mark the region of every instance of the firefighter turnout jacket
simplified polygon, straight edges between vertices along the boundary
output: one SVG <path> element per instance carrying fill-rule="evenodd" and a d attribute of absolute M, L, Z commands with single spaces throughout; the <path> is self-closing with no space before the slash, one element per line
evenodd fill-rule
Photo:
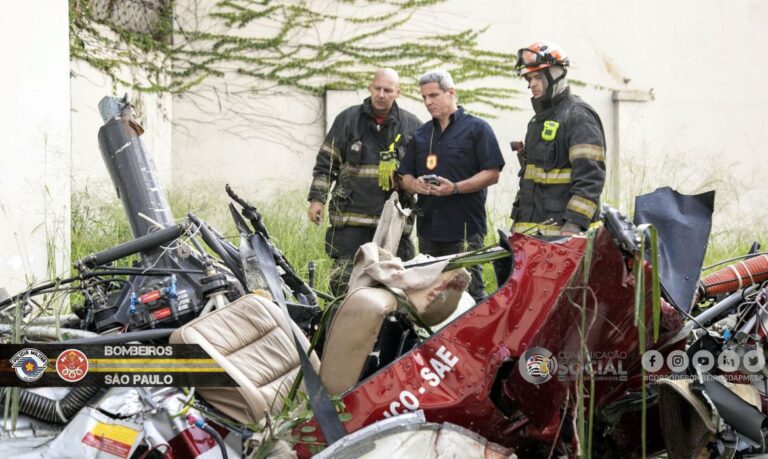
<path fill-rule="evenodd" d="M 553 97 L 551 106 L 536 113 L 528 125 L 524 152 L 518 155 L 521 165 L 518 193 L 514 201 L 512 213 L 514 232 L 531 232 L 536 229 L 544 236 L 559 235 L 563 225 L 570 222 L 585 230 L 600 217 L 600 198 L 605 180 L 605 138 L 601 121 L 597 113 L 577 96 L 571 95 L 568 87 L 563 92 Z"/>
<path fill-rule="evenodd" d="M 414 130 L 422 124 L 416 116 L 400 108 L 394 103 L 387 117 L 379 125 L 371 108 L 371 101 L 368 97 L 362 104 L 348 108 L 337 116 L 317 155 L 308 200 L 326 203 L 330 192 L 331 194 L 328 210 L 330 223 L 333 227 L 355 226 L 376 227 L 385 203 L 394 187 L 382 186 L 379 179 L 381 159 L 392 158 L 397 161 L 403 157 L 406 145 Z M 413 207 L 413 197 L 401 192 L 401 202 L 404 206 Z M 393 173 L 396 168 L 394 164 L 390 168 Z M 412 223 L 407 228 L 408 233 L 412 228 Z"/>

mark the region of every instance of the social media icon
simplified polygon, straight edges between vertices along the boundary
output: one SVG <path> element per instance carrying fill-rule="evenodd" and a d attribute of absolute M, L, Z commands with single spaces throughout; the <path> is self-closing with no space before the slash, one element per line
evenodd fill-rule
<path fill-rule="evenodd" d="M 693 354 L 692 361 L 693 367 L 703 372 L 707 372 L 711 371 L 714 367 L 715 363 L 715 359 L 713 354 L 707 350 L 702 349 Z"/>
<path fill-rule="evenodd" d="M 734 372 L 738 370 L 740 359 L 738 354 L 730 349 L 727 349 L 719 354 L 717 361 L 719 369 L 724 372 Z"/>
<path fill-rule="evenodd" d="M 685 371 L 688 367 L 689 359 L 685 351 L 680 350 L 676 350 L 671 352 L 667 357 L 667 364 L 672 372 L 679 373 Z"/>
<path fill-rule="evenodd" d="M 752 349 L 744 354 L 742 362 L 744 367 L 748 372 L 753 373 L 761 372 L 765 366 L 765 358 L 764 354 L 761 349 Z"/>
<path fill-rule="evenodd" d="M 642 366 L 647 372 L 652 373 L 658 372 L 662 367 L 664 363 L 664 359 L 661 353 L 655 350 L 651 350 L 644 353 L 642 357 L 641 362 Z"/>

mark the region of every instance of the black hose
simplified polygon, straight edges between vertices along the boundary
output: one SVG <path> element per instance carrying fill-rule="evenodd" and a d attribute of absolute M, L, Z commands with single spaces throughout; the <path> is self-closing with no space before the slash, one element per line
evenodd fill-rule
<path fill-rule="evenodd" d="M 21 389 L 19 401 L 19 410 L 24 414 L 43 421 L 54 424 L 64 424 L 70 421 L 74 415 L 90 401 L 100 388 L 96 386 L 85 386 L 81 387 L 74 387 L 61 400 L 56 400 L 31 392 L 26 389 Z M 0 400 L 0 406 L 2 406 L 2 400 Z"/>
<path fill-rule="evenodd" d="M 202 429 L 210 435 L 217 443 L 221 450 L 222 458 L 224 459 L 228 459 L 228 455 L 227 452 L 226 447 L 220 434 L 213 428 L 207 424 L 202 425 Z"/>
<path fill-rule="evenodd" d="M 327 293 L 313 288 L 313 293 L 314 293 L 320 298 L 326 301 L 332 301 L 336 298 L 335 297 Z"/>
<path fill-rule="evenodd" d="M 48 293 L 47 290 L 52 289 L 52 291 L 59 290 L 61 286 L 77 281 L 82 281 L 86 279 L 108 275 L 128 275 L 139 274 L 145 276 L 168 276 L 175 273 L 182 272 L 194 274 L 204 274 L 204 271 L 169 269 L 118 268 L 111 268 L 102 270 L 85 272 L 77 276 L 47 282 L 39 286 L 28 289 L 17 294 L 0 302 L 0 308 L 9 305 L 18 301 L 26 296 L 34 296 L 43 293 Z"/>
<path fill-rule="evenodd" d="M 84 265 L 92 268 L 96 266 L 111 262 L 130 255 L 155 249 L 163 244 L 171 242 L 179 238 L 186 229 L 186 225 L 178 224 L 148 234 L 99 252 L 90 254 L 75 264 L 78 265 Z"/>
<path fill-rule="evenodd" d="M 47 282 L 39 286 L 30 288 L 0 302 L 0 308 L 9 305 L 18 301 L 25 296 L 32 296 L 51 288 L 57 288 L 62 285 L 66 285 L 75 281 L 82 280 L 82 275 L 64 279 L 56 279 L 56 280 Z"/>
<path fill-rule="evenodd" d="M 764 415 L 754 406 L 748 403 L 708 373 L 703 373 L 703 390 L 716 409 L 718 414 L 725 423 L 730 425 L 736 431 L 759 445 L 764 441 L 763 434 L 764 430 L 768 425 L 768 418 Z M 693 389 L 699 393 L 702 387 L 698 386 Z"/>

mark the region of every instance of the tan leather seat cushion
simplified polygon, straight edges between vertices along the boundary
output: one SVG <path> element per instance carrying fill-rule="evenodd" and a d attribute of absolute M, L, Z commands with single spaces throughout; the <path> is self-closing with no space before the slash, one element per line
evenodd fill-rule
<path fill-rule="evenodd" d="M 267 299 L 256 295 L 245 295 L 222 309 L 216 310 L 181 327 L 171 334 L 170 344 L 198 344 L 240 385 L 236 388 L 201 388 L 196 391 L 210 404 L 225 414 L 242 423 L 258 423 L 267 411 L 274 414 L 282 408 L 282 398 L 287 395 L 300 367 L 291 328 L 295 328 L 304 348 L 308 348 L 308 342 L 293 322 L 288 323 L 279 307 Z M 314 353 L 310 358 L 315 369 L 319 369 L 319 361 Z"/>
<path fill-rule="evenodd" d="M 324 348 L 320 377 L 323 384 L 331 395 L 340 394 L 357 383 L 367 356 L 371 353 L 377 340 L 382 324 L 386 316 L 397 309 L 398 304 L 394 295 L 385 289 L 362 287 L 349 294 L 336 313 L 329 327 Z"/>
<path fill-rule="evenodd" d="M 471 277 L 466 269 L 460 268 L 441 273 L 433 284 L 426 288 L 417 290 L 405 290 L 407 300 L 415 309 L 424 323 L 429 326 L 437 325 L 446 319 L 456 310 L 463 293 L 469 284 Z"/>

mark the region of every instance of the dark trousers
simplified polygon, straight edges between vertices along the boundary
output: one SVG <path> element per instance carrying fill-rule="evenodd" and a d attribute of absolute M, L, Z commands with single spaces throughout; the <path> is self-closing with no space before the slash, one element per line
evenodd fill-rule
<path fill-rule="evenodd" d="M 434 241 L 426 239 L 421 236 L 418 237 L 419 245 L 419 252 L 436 257 L 448 255 L 480 249 L 484 246 L 484 235 L 480 234 L 476 234 L 467 237 L 466 241 Z M 482 277 L 482 265 L 476 265 L 469 268 L 471 279 L 468 291 L 475 301 L 479 301 L 485 298 L 486 294 Z"/>
<path fill-rule="evenodd" d="M 328 227 L 325 239 L 325 252 L 333 259 L 329 281 L 329 287 L 332 295 L 340 296 L 346 293 L 347 287 L 352 270 L 354 257 L 359 247 L 364 244 L 372 241 L 376 229 L 368 227 L 357 227 L 353 226 L 337 227 Z M 413 258 L 415 254 L 415 249 L 409 235 L 402 235 L 396 255 L 404 261 Z"/>

